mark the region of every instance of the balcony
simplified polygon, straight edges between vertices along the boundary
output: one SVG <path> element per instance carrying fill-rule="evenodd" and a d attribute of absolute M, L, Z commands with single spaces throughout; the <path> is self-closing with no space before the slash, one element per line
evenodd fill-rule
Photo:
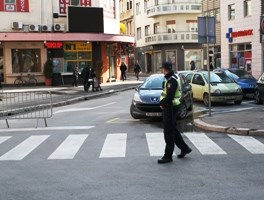
<path fill-rule="evenodd" d="M 129 20 L 127 19 L 132 19 L 133 15 L 133 11 L 132 10 L 128 10 L 124 12 L 121 12 L 120 15 L 120 21 Z"/>
<path fill-rule="evenodd" d="M 175 33 L 162 33 L 145 36 L 145 44 L 148 45 L 166 44 L 169 43 L 198 43 L 198 32 L 177 32 Z"/>
<path fill-rule="evenodd" d="M 156 5 L 147 9 L 146 11 L 147 13 L 147 17 L 156 17 L 161 15 L 176 14 L 182 13 L 186 14 L 187 13 L 196 14 L 200 14 L 201 12 L 201 0 L 178 0 L 174 3 L 158 5 Z"/>

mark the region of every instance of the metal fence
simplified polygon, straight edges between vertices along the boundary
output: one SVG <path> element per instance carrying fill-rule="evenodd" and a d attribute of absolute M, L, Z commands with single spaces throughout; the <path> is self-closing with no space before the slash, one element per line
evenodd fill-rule
<path fill-rule="evenodd" d="M 9 125 L 8 120 L 15 119 L 37 119 L 37 123 L 36 126 L 37 128 L 38 126 L 39 119 L 44 119 L 45 125 L 47 128 L 47 123 L 46 119 L 52 117 L 53 113 L 52 104 L 52 97 L 51 92 L 47 91 L 39 91 L 17 92 L 6 92 L 2 91 L 1 93 L 0 91 L 0 120 L 5 120 L 8 128 L 9 128 Z"/>

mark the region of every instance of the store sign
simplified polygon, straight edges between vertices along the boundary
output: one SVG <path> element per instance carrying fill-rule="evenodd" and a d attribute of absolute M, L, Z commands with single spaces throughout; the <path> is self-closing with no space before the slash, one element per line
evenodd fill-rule
<path fill-rule="evenodd" d="M 29 12 L 29 0 L 0 0 L 0 11 L 13 12 Z"/>
<path fill-rule="evenodd" d="M 65 42 L 64 45 L 64 51 L 91 51 L 92 49 L 92 45 L 91 43 L 75 42 Z"/>
<path fill-rule="evenodd" d="M 229 41 L 231 43 L 233 42 L 233 38 L 235 38 L 249 36 L 253 35 L 253 29 L 251 29 L 239 31 L 234 32 L 232 28 L 229 28 L 228 31 L 228 33 L 226 33 L 226 37 Z"/>
<path fill-rule="evenodd" d="M 63 47 L 63 42 L 45 42 L 44 45 L 46 48 L 51 49 L 59 49 Z"/>
<path fill-rule="evenodd" d="M 60 14 L 67 14 L 67 6 L 79 6 L 90 7 L 91 5 L 91 1 L 93 0 L 71 0 L 73 1 L 67 0 L 59 0 L 59 6 Z"/>

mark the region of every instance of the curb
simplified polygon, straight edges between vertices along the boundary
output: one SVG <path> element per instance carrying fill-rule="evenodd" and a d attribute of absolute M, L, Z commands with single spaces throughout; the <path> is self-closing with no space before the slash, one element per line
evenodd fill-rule
<path fill-rule="evenodd" d="M 196 119 L 194 120 L 193 121 L 193 125 L 196 127 L 206 131 L 211 131 L 224 133 L 240 135 L 258 136 L 264 136 L 264 130 L 259 130 L 246 128 L 228 127 L 221 126 L 210 124 L 209 124 L 205 122 L 200 119 Z"/>

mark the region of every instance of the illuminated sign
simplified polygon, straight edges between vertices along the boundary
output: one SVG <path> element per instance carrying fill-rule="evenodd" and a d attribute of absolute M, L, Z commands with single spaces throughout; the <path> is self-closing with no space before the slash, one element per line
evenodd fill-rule
<path fill-rule="evenodd" d="M 92 51 L 92 44 L 90 43 L 74 42 L 65 42 L 64 45 L 64 51 Z"/>
<path fill-rule="evenodd" d="M 230 28 L 228 29 L 228 33 L 226 33 L 226 37 L 229 41 L 231 43 L 233 42 L 233 38 L 236 38 L 240 37 L 249 36 L 253 35 L 253 29 L 244 30 L 240 31 L 233 32 L 233 30 L 234 29 Z"/>
<path fill-rule="evenodd" d="M 51 49 L 58 49 L 63 47 L 63 42 L 45 42 L 44 45 L 46 48 Z"/>

